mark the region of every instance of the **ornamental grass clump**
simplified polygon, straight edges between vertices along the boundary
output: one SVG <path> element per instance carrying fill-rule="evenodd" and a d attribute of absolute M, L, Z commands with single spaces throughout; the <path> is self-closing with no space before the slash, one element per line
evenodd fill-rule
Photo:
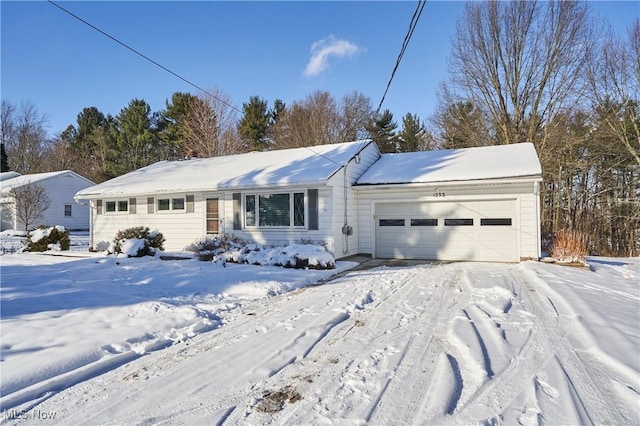
<path fill-rule="evenodd" d="M 578 263 L 585 264 L 588 251 L 588 236 L 581 232 L 573 230 L 559 230 L 554 236 L 551 248 L 551 257 L 562 263 Z"/>

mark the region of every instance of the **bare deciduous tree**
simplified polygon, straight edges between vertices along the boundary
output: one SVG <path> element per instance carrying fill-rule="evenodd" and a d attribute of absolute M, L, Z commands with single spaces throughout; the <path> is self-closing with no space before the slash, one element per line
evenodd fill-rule
<path fill-rule="evenodd" d="M 199 156 L 210 157 L 236 153 L 244 151 L 236 131 L 236 118 L 235 111 L 230 107 L 231 101 L 229 96 L 217 89 L 209 92 L 215 96 L 205 94 L 192 99 L 189 103 L 188 109 L 179 125 L 183 139 L 182 144 L 187 151 L 195 151 Z"/>
<path fill-rule="evenodd" d="M 45 114 L 40 113 L 32 103 L 27 101 L 21 103 L 18 108 L 3 99 L 2 104 L 2 110 L 0 114 L 2 138 L 9 160 L 10 169 L 22 174 L 44 172 L 46 167 L 44 159 L 47 146 L 47 138 L 45 127 L 48 119 Z"/>
<path fill-rule="evenodd" d="M 602 120 L 617 139 L 629 152 L 640 166 L 640 18 L 628 31 L 627 38 L 623 41 L 612 34 L 608 35 L 602 47 L 596 50 L 597 54 L 591 64 L 589 75 L 593 97 L 601 115 Z"/>
<path fill-rule="evenodd" d="M 28 184 L 12 189 L 10 193 L 14 200 L 15 206 L 15 213 L 17 221 L 23 225 L 25 231 L 29 230 L 30 226 L 43 216 L 44 212 L 51 206 L 51 200 L 43 186 L 33 183 Z"/>
<path fill-rule="evenodd" d="M 583 78 L 593 40 L 592 33 L 596 28 L 588 22 L 588 8 L 586 3 L 569 1 L 509 1 L 467 2 L 464 19 L 459 21 L 453 41 L 450 65 L 451 81 L 447 98 L 441 100 L 446 106 L 470 100 L 479 106 L 487 116 L 497 143 L 507 144 L 535 140 L 544 128 L 544 123 L 568 106 L 573 106 L 583 93 Z M 544 146 L 544 134 L 538 144 Z"/>

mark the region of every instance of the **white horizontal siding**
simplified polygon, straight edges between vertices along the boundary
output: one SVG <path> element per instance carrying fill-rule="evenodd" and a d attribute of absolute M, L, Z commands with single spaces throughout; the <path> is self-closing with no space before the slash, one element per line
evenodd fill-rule
<path fill-rule="evenodd" d="M 540 239 L 539 232 L 537 208 L 537 200 L 535 194 L 525 194 L 520 197 L 520 204 L 521 246 L 520 250 L 522 258 L 529 259 L 537 259 L 539 256 L 539 245 Z"/>
<path fill-rule="evenodd" d="M 32 224 L 29 228 L 35 228 L 41 225 L 53 226 L 60 225 L 70 230 L 89 230 L 89 208 L 86 204 L 82 205 L 75 202 L 74 197 L 77 192 L 91 186 L 86 180 L 80 178 L 73 174 L 69 173 L 44 180 L 36 183 L 44 188 L 51 201 L 49 208 L 44 212 L 42 217 L 37 222 Z M 65 205 L 71 205 L 72 213 L 71 217 L 65 216 Z M 18 228 L 23 225 L 17 224 Z"/>

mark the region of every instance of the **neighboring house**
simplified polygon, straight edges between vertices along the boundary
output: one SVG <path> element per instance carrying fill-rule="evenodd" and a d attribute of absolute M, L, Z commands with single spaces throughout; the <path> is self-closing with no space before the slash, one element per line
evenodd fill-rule
<path fill-rule="evenodd" d="M 41 225 L 61 225 L 70 230 L 89 230 L 90 211 L 88 205 L 81 205 L 75 202 L 74 196 L 78 191 L 94 185 L 95 183 L 70 170 L 63 171 L 23 175 L 13 172 L 2 173 L 0 177 L 0 230 L 12 229 L 23 230 L 24 226 L 16 215 L 16 201 L 10 191 L 31 184 L 36 184 L 44 188 L 51 202 L 50 206 L 37 221 L 30 226 L 31 230 Z"/>
<path fill-rule="evenodd" d="M 208 158 L 159 162 L 78 192 L 75 199 L 89 201 L 91 206 L 91 246 L 96 248 L 113 239 L 119 230 L 135 226 L 146 226 L 164 233 L 166 250 L 181 250 L 204 237 L 224 234 L 264 244 L 282 244 L 299 241 L 323 241 L 336 258 L 362 253 L 382 258 L 515 261 L 540 257 L 539 185 L 541 181 L 540 163 L 532 143 L 525 144 L 399 154 L 381 154 L 373 141 L 364 141 Z"/>

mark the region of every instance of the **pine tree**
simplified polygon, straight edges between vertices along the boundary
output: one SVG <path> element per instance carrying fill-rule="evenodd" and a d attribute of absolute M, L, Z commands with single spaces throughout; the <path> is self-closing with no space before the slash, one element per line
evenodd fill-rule
<path fill-rule="evenodd" d="M 243 115 L 238 124 L 237 130 L 244 143 L 256 150 L 261 150 L 265 148 L 267 143 L 267 133 L 269 126 L 270 118 L 270 114 L 267 108 L 267 101 L 261 99 L 257 96 L 251 96 L 249 103 L 243 103 Z"/>
<path fill-rule="evenodd" d="M 7 154 L 5 150 L 4 144 L 3 142 L 0 146 L 1 153 L 0 156 L 0 172 L 8 172 L 9 170 L 8 158 Z"/>
<path fill-rule="evenodd" d="M 398 134 L 398 143 L 400 152 L 413 152 L 418 150 L 425 133 L 425 126 L 415 114 L 407 113 L 403 118 L 403 128 Z"/>
<path fill-rule="evenodd" d="M 393 119 L 393 115 L 387 108 L 382 114 L 374 118 L 370 124 L 366 126 L 371 138 L 377 143 L 380 152 L 385 153 L 392 153 L 399 152 L 398 137 L 395 132 L 398 124 Z"/>

